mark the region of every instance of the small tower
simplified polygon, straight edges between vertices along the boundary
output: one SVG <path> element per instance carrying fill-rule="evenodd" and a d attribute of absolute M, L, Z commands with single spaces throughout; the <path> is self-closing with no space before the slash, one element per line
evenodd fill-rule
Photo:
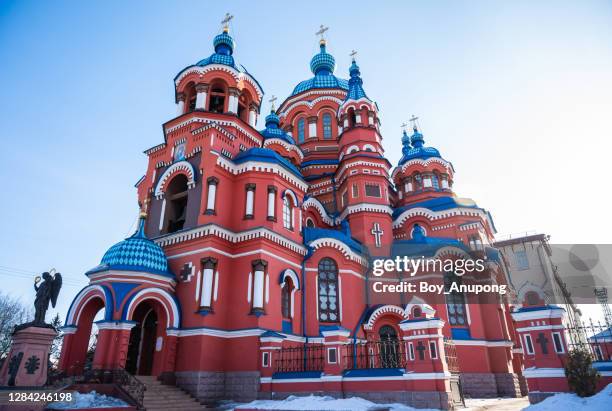
<path fill-rule="evenodd" d="M 339 166 L 335 181 L 339 184 L 338 195 L 338 208 L 341 218 L 348 220 L 352 236 L 368 246 L 372 255 L 382 255 L 386 253 L 393 239 L 389 189 L 389 175 L 390 163 L 383 157 L 382 139 L 378 127 L 379 122 L 377 106 L 365 93 L 359 67 L 355 59 L 356 52 L 352 51 L 352 63 L 349 69 L 350 76 L 348 94 L 337 112 L 342 125 L 342 132 L 339 138 L 340 147 Z"/>

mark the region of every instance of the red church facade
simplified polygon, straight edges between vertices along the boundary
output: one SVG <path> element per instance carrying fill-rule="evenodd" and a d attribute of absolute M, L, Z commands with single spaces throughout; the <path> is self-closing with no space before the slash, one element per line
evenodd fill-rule
<path fill-rule="evenodd" d="M 67 317 L 60 367 L 69 374 L 82 373 L 94 317 L 103 309 L 92 367 L 103 369 L 123 368 L 136 375 L 154 375 L 187 390 L 203 402 L 283 397 L 295 393 L 319 392 L 334 395 L 356 395 L 381 401 L 399 401 L 419 407 L 452 408 L 454 389 L 460 383 L 465 394 L 475 397 L 520 396 L 523 379 L 522 332 L 515 327 L 509 305 L 502 297 L 483 303 L 477 295 L 453 293 L 434 301 L 424 293 L 404 296 L 399 303 L 372 302 L 367 297 L 370 259 L 393 256 L 396 246 L 412 246 L 432 257 L 474 258 L 487 256 L 486 276 L 497 284 L 505 284 L 504 268 L 491 244 L 495 230 L 490 213 L 453 193 L 454 168 L 435 148 L 427 147 L 417 127 L 402 136 L 402 158 L 396 167 L 384 157 L 378 107 L 365 93 L 359 68 L 354 59 L 347 80 L 334 76 L 335 62 L 321 39 L 320 52 L 311 59 L 312 78 L 298 84 L 291 95 L 265 118 L 265 130 L 255 129 L 264 93 L 256 79 L 234 60 L 234 42 L 227 28 L 214 39 L 214 54 L 184 69 L 174 78 L 177 116 L 163 125 L 164 142 L 145 151 L 149 159 L 146 173 L 137 184 L 138 200 L 143 213 L 136 234 L 108 249 L 99 266 L 86 273 L 90 282 L 73 300 Z M 447 277 L 440 272 L 429 279 L 442 285 Z"/>

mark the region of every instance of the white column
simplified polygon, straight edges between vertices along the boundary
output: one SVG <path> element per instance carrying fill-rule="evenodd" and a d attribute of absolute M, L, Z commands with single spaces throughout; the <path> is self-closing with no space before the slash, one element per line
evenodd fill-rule
<path fill-rule="evenodd" d="M 252 106 L 249 110 L 249 125 L 251 125 L 253 127 L 257 126 L 256 125 L 256 109 L 253 107 Z"/>
<path fill-rule="evenodd" d="M 445 178 L 443 178 L 441 182 L 442 188 L 444 189 L 448 189 L 449 187 L 448 180 Z"/>
<path fill-rule="evenodd" d="M 349 124 L 348 118 L 345 118 L 344 121 L 344 128 L 347 128 Z"/>
<path fill-rule="evenodd" d="M 413 191 L 413 187 L 411 182 L 409 182 L 405 184 L 405 190 L 406 192 L 410 192 Z"/>
<path fill-rule="evenodd" d="M 216 187 L 219 181 L 216 177 L 209 177 L 207 180 L 208 186 L 207 201 L 207 205 L 206 209 L 205 214 L 215 214 Z"/>
<path fill-rule="evenodd" d="M 237 114 L 238 110 L 238 97 L 240 92 L 239 89 L 235 88 L 230 88 L 229 91 L 229 97 L 228 112 L 230 113 Z"/>
<path fill-rule="evenodd" d="M 177 103 L 177 116 L 179 116 L 183 114 L 184 110 L 184 100 L 179 100 Z"/>
<path fill-rule="evenodd" d="M 361 118 L 361 114 L 358 112 L 354 113 L 356 114 L 356 122 L 357 124 L 361 124 L 362 122 Z"/>
<path fill-rule="evenodd" d="M 276 206 L 275 204 L 277 188 L 273 186 L 268 186 L 268 199 L 267 218 L 269 220 L 274 221 L 276 220 L 275 215 L 275 210 Z"/>
<path fill-rule="evenodd" d="M 194 108 L 204 110 L 205 108 L 207 97 L 208 85 L 206 84 L 199 84 L 197 85 L 196 86 L 196 93 L 197 91 L 196 100 L 196 107 Z"/>
<path fill-rule="evenodd" d="M 339 124 L 338 129 L 338 135 L 341 135 L 343 131 L 343 129 Z"/>
<path fill-rule="evenodd" d="M 253 219 L 254 201 L 255 184 L 248 184 L 245 186 L 246 190 L 246 195 L 245 214 L 245 218 L 249 219 Z"/>
<path fill-rule="evenodd" d="M 213 258 L 208 257 L 203 259 L 202 260 L 203 269 L 202 274 L 202 288 L 200 302 L 200 307 L 207 308 L 211 308 L 212 303 L 213 287 L 213 282 L 214 270 L 216 266 L 217 260 Z"/>
<path fill-rule="evenodd" d="M 308 137 L 311 138 L 316 138 L 317 136 L 317 121 L 316 123 L 317 118 L 315 117 L 311 117 L 309 118 L 308 119 L 309 133 Z"/>
<path fill-rule="evenodd" d="M 253 297 L 253 311 L 263 311 L 264 305 L 264 279 L 265 275 L 264 271 L 267 264 L 264 260 L 256 260 L 252 263 L 254 274 Z"/>
<path fill-rule="evenodd" d="M 213 269 L 204 269 L 203 274 L 203 279 L 201 301 L 201 306 L 206 307 L 210 307 L 212 299 L 213 279 Z"/>
<path fill-rule="evenodd" d="M 369 116 L 369 125 L 373 125 L 374 123 L 374 116 L 375 115 L 371 114 Z"/>

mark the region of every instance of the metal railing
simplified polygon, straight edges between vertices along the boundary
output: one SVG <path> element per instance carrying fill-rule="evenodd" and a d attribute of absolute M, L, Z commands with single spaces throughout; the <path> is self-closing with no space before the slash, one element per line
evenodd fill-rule
<path fill-rule="evenodd" d="M 448 370 L 451 374 L 458 374 L 460 371 L 458 359 L 457 355 L 456 346 L 453 340 L 448 338 L 444 338 L 444 347 L 445 359 L 447 364 Z"/>
<path fill-rule="evenodd" d="M 356 341 L 346 346 L 345 359 L 345 369 L 375 369 L 406 368 L 406 359 L 405 344 L 397 339 L 383 339 L 379 340 Z"/>
<path fill-rule="evenodd" d="M 569 351 L 576 349 L 582 349 L 588 351 L 591 355 L 593 361 L 612 361 L 612 326 L 607 325 L 599 322 L 588 321 L 590 323 L 573 326 L 569 326 L 565 327 L 566 340 Z"/>
<path fill-rule="evenodd" d="M 274 372 L 293 372 L 316 371 L 323 371 L 325 358 L 325 346 L 318 344 L 314 345 L 307 345 L 283 348 L 278 351 L 277 357 L 274 363 Z"/>

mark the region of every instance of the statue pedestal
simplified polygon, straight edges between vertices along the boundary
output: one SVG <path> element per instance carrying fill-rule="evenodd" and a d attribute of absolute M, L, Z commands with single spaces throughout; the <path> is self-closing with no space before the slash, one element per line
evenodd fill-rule
<path fill-rule="evenodd" d="M 17 331 L 12 335 L 12 345 L 9 354 L 0 371 L 0 386 L 42 386 L 46 383 L 48 366 L 48 355 L 50 351 L 51 345 L 57 333 L 53 328 L 31 326 Z"/>

